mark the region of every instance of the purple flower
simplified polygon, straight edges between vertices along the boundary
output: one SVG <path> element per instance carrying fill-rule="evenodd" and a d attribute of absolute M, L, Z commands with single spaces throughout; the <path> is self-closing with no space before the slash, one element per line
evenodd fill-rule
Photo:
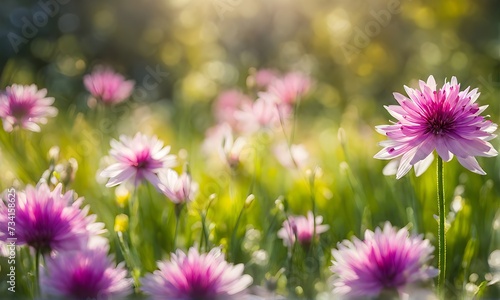
<path fill-rule="evenodd" d="M 251 105 L 252 101 L 248 96 L 237 90 L 228 90 L 221 93 L 214 104 L 214 114 L 219 123 L 228 123 L 234 129 L 237 125 L 237 121 L 235 117 L 234 113 L 246 105 Z"/>
<path fill-rule="evenodd" d="M 142 290 L 153 297 L 153 299 L 180 299 L 189 300 L 202 299 L 209 300 L 232 299 L 238 299 L 244 291 L 252 282 L 252 277 L 248 275 L 243 274 L 243 264 L 239 264 L 235 266 L 225 261 L 224 257 L 219 248 L 215 248 L 206 254 L 199 254 L 195 248 L 190 248 L 187 254 L 179 250 L 174 254 L 171 255 L 171 260 L 158 263 L 159 270 L 157 270 L 152 274 L 147 274 L 142 280 Z"/>
<path fill-rule="evenodd" d="M 52 257 L 46 259 L 46 266 L 41 273 L 41 286 L 42 294 L 46 297 L 58 297 L 66 299 L 122 299 L 132 292 L 132 280 L 127 278 L 126 279 L 127 271 L 122 263 L 115 267 L 111 257 L 107 256 L 107 247 L 92 249 L 86 249 L 82 251 L 72 251 L 59 253 Z"/>
<path fill-rule="evenodd" d="M 421 282 L 429 279 L 439 274 L 437 269 L 425 265 L 432 257 L 434 248 L 429 241 L 419 236 L 410 236 L 407 229 L 403 228 L 398 231 L 387 222 L 381 231 L 380 227 L 373 232 L 367 229 L 364 242 L 355 237 L 352 242 L 345 240 L 338 245 L 338 249 L 332 250 L 333 262 L 331 270 L 334 274 L 333 279 L 334 293 L 351 297 L 357 297 L 362 296 L 375 297 L 385 290 L 394 290 L 401 292 L 412 284 Z"/>
<path fill-rule="evenodd" d="M 174 203 L 176 204 L 180 204 L 189 202 L 193 200 L 195 195 L 198 190 L 198 185 L 192 181 L 190 174 L 186 173 L 183 173 L 179 176 L 175 170 L 169 169 L 165 171 L 159 172 L 158 177 L 159 178 L 158 189 Z"/>
<path fill-rule="evenodd" d="M 61 251 L 76 250 L 84 248 L 94 237 L 103 232 L 104 223 L 95 223 L 96 215 L 87 216 L 89 207 L 80 209 L 83 199 L 82 197 L 73 202 L 73 191 L 69 191 L 64 194 L 61 193 L 62 189 L 62 184 L 57 185 L 55 189 L 51 191 L 45 182 L 36 187 L 27 186 L 25 192 L 18 192 L 16 201 L 15 212 L 15 236 L 11 236 L 7 231 L 8 223 L 12 221 L 9 217 L 8 212 L 8 207 L 0 200 L 0 239 L 5 240 L 10 237 L 16 237 L 18 245 L 26 244 L 45 253 L 52 251 Z"/>
<path fill-rule="evenodd" d="M 398 120 L 396 124 L 376 126 L 378 132 L 387 136 L 388 140 L 379 143 L 385 148 L 374 156 L 379 159 L 391 159 L 400 158 L 396 175 L 398 179 L 405 175 L 413 165 L 418 176 L 423 173 L 431 163 L 434 149 L 444 161 L 450 161 L 455 154 L 459 162 L 466 168 L 475 173 L 485 175 L 474 156 L 492 157 L 499 154 L 488 141 L 496 137 L 493 133 L 498 126 L 480 115 L 488 107 L 475 103 L 480 94 L 477 89 L 460 91 L 460 87 L 456 78 L 452 77 L 451 82 L 446 82 L 441 89 L 436 90 L 436 83 L 432 75 L 426 82 L 420 81 L 420 91 L 404 86 L 409 98 L 394 92 L 394 96 L 400 105 L 391 105 L 386 107 L 389 113 Z"/>
<path fill-rule="evenodd" d="M 134 87 L 135 82 L 131 80 L 127 80 L 121 75 L 108 68 L 99 67 L 94 70 L 92 74 L 84 76 L 84 84 L 88 91 L 96 98 L 107 104 L 117 104 L 130 97 Z"/>
<path fill-rule="evenodd" d="M 28 86 L 14 84 L 11 86 L 6 88 L 6 91 L 0 95 L 0 117 L 3 121 L 3 127 L 5 131 L 10 132 L 17 127 L 36 132 L 41 131 L 39 124 L 47 124 L 47 118 L 56 116 L 58 112 L 56 108 L 51 106 L 54 102 L 54 97 L 46 97 L 47 91 L 46 89 L 38 90 L 34 84 Z"/>
<path fill-rule="evenodd" d="M 176 165 L 176 159 L 175 155 L 168 155 L 170 150 L 170 146 L 163 147 L 163 143 L 155 135 L 151 138 L 138 132 L 133 138 L 124 135 L 120 136 L 120 141 L 112 140 L 111 145 L 110 155 L 114 157 L 118 162 L 111 165 L 101 172 L 100 176 L 110 178 L 106 186 L 109 187 L 115 186 L 126 181 L 132 181 L 136 187 L 142 180 L 147 180 L 157 187 L 158 181 L 157 174 L 161 169 L 170 168 Z"/>
<path fill-rule="evenodd" d="M 289 216 L 288 219 L 283 222 L 283 226 L 277 233 L 279 238 L 283 239 L 283 244 L 288 247 L 292 247 L 294 244 L 297 238 L 300 245 L 307 247 L 312 243 L 314 231 L 317 237 L 322 233 L 326 232 L 330 227 L 327 225 L 321 225 L 323 220 L 322 216 L 317 216 L 314 218 L 313 214 L 310 210 L 307 214 L 307 217 L 303 216 Z"/>

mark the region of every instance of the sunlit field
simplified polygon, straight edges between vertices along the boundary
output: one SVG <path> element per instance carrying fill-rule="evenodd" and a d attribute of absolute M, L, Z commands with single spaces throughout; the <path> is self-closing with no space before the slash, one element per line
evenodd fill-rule
<path fill-rule="evenodd" d="M 500 298 L 500 162 L 496 132 L 500 117 L 500 5 L 494 1 L 250 1 L 241 0 L 107 1 L 42 0 L 38 2 L 8 0 L 0 3 L 0 192 L 0 299 L 496 299 Z"/>

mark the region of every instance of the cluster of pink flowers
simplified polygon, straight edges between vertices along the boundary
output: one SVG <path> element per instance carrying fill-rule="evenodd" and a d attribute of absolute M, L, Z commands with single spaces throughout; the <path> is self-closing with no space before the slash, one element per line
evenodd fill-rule
<path fill-rule="evenodd" d="M 205 143 L 203 148 L 206 153 L 212 153 L 222 158 L 223 162 L 233 168 L 238 167 L 243 152 L 247 146 L 251 137 L 260 132 L 272 133 L 279 132 L 280 127 L 287 126 L 295 108 L 295 103 L 309 92 L 312 83 L 310 78 L 300 72 L 292 72 L 281 76 L 274 70 L 263 69 L 250 76 L 248 81 L 258 89 L 256 94 L 248 95 L 234 89 L 221 92 L 214 104 L 214 116 L 218 122 L 216 126 L 207 130 Z M 288 149 L 276 147 L 276 155 L 279 159 L 283 156 L 285 160 L 278 161 L 288 168 L 294 168 L 297 164 L 287 163 L 293 159 L 294 154 Z M 300 146 L 299 160 L 307 160 L 308 154 L 302 146 Z"/>

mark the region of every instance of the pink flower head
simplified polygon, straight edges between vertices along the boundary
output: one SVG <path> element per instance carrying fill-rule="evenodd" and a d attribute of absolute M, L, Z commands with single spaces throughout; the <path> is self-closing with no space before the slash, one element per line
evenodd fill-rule
<path fill-rule="evenodd" d="M 103 232 L 104 223 L 95 223 L 96 215 L 87 216 L 90 207 L 80 208 L 84 198 L 80 198 L 73 202 L 73 190 L 62 194 L 62 185 L 58 184 L 52 192 L 45 182 L 35 187 L 27 186 L 25 192 L 18 192 L 15 207 L 15 237 L 7 231 L 8 223 L 13 221 L 9 218 L 8 207 L 0 200 L 0 240 L 5 240 L 12 237 L 17 238 L 16 244 L 21 245 L 26 244 L 43 252 L 77 250 L 84 248 L 95 236 Z"/>
<path fill-rule="evenodd" d="M 228 90 L 221 93 L 214 104 L 214 111 L 216 119 L 220 123 L 228 123 L 231 127 L 235 128 L 237 121 L 235 118 L 235 112 L 241 108 L 246 105 L 251 105 L 252 101 L 248 96 L 244 94 L 237 90 Z"/>
<path fill-rule="evenodd" d="M 100 176 L 110 178 L 106 186 L 109 187 L 115 186 L 126 181 L 132 181 L 135 186 L 145 179 L 152 183 L 155 187 L 158 183 L 157 173 L 162 169 L 176 166 L 176 159 L 175 155 L 168 155 L 170 150 L 170 146 L 163 147 L 163 143 L 155 135 L 151 138 L 138 132 L 133 138 L 123 135 L 120 136 L 120 141 L 112 140 L 111 145 L 110 155 L 115 158 L 118 162 L 111 165 L 101 172 Z"/>
<path fill-rule="evenodd" d="M 316 237 L 325 232 L 329 229 L 329 225 L 321 225 L 323 220 L 322 216 L 317 216 L 314 218 L 313 214 L 310 210 L 307 214 L 307 217 L 303 216 L 289 216 L 288 219 L 283 222 L 283 226 L 277 233 L 279 238 L 283 239 L 283 244 L 288 247 L 292 247 L 297 239 L 299 244 L 303 246 L 307 247 L 312 244 L 313 239 L 313 235 L 315 231 Z"/>
<path fill-rule="evenodd" d="M 373 232 L 366 229 L 364 242 L 354 237 L 353 242 L 346 240 L 338 244 L 338 249 L 331 250 L 334 260 L 331 269 L 334 275 L 333 279 L 334 293 L 351 297 L 365 296 L 370 297 L 376 297 L 384 290 L 396 290 L 401 292 L 412 284 L 428 280 L 438 274 L 438 270 L 425 264 L 431 259 L 434 248 L 428 240 L 423 240 L 422 236 L 410 236 L 407 229 L 403 228 L 398 231 L 387 222 L 381 231 L 380 227 Z"/>
<path fill-rule="evenodd" d="M 92 74 L 84 76 L 84 84 L 88 91 L 96 98 L 102 101 L 106 104 L 117 104 L 130 97 L 134 87 L 135 82 L 131 80 L 127 80 L 121 75 L 108 68 L 99 67 L 94 70 Z"/>
<path fill-rule="evenodd" d="M 198 185 L 192 181 L 191 175 L 187 173 L 183 173 L 179 176 L 175 171 L 171 169 L 166 169 L 168 170 L 159 172 L 158 177 L 159 178 L 158 189 L 174 203 L 176 204 L 180 204 L 189 202 L 193 200 L 195 195 L 198 190 Z"/>
<path fill-rule="evenodd" d="M 244 291 L 253 282 L 252 277 L 243 273 L 244 268 L 243 264 L 234 265 L 225 261 L 224 257 L 219 248 L 215 248 L 206 254 L 201 254 L 194 248 L 190 248 L 187 255 L 179 249 L 175 254 L 172 253 L 170 261 L 166 261 L 158 262 L 159 269 L 152 274 L 147 274 L 142 280 L 142 290 L 147 294 L 151 295 L 153 299 L 175 299 L 190 300 L 203 299 L 207 300 L 238 299 Z"/>
<path fill-rule="evenodd" d="M 253 104 L 243 106 L 241 110 L 235 112 L 235 117 L 238 121 L 239 129 L 242 132 L 250 134 L 254 133 L 262 129 L 273 129 L 280 125 L 280 117 L 283 121 L 289 117 L 291 113 L 290 109 L 281 106 L 278 102 L 276 96 L 271 94 L 261 92 L 263 93 L 259 93 L 259 97 Z"/>
<path fill-rule="evenodd" d="M 108 251 L 107 247 L 92 249 L 86 249 L 82 251 L 72 251 L 59 253 L 52 257 L 46 259 L 46 266 L 41 273 L 41 287 L 43 296 L 48 297 L 54 297 L 68 299 L 123 299 L 132 292 L 132 279 L 126 278 L 127 272 L 123 263 L 115 266 L 112 258 L 107 256 Z"/>
<path fill-rule="evenodd" d="M 293 72 L 286 74 L 283 78 L 279 78 L 273 81 L 269 86 L 268 91 L 276 96 L 282 103 L 291 105 L 300 97 L 304 96 L 309 90 L 311 86 L 311 79 L 305 75 L 301 73 L 297 72 Z"/>
<path fill-rule="evenodd" d="M 480 94 L 477 89 L 460 91 L 460 87 L 456 78 L 452 77 L 451 82 L 446 82 L 441 89 L 437 90 L 434 78 L 430 76 L 426 83 L 420 80 L 420 91 L 404 86 L 409 98 L 394 92 L 394 96 L 400 105 L 391 105 L 386 107 L 389 113 L 398 120 L 396 124 L 376 126 L 378 132 L 387 136 L 388 140 L 379 143 L 385 148 L 374 156 L 379 159 L 392 159 L 401 157 L 398 167 L 396 177 L 401 178 L 414 166 L 417 174 L 423 173 L 428 166 L 434 151 L 445 161 L 450 161 L 455 154 L 459 162 L 466 168 L 475 173 L 485 175 L 474 156 L 492 157 L 499 154 L 488 141 L 496 137 L 493 133 L 498 126 L 480 115 L 488 107 L 475 103 Z"/>
<path fill-rule="evenodd" d="M 309 158 L 309 153 L 303 145 L 297 145 L 293 144 L 289 147 L 286 142 L 277 145 L 273 148 L 273 152 L 275 156 L 282 166 L 289 169 L 294 169 L 296 168 L 300 169 L 306 166 L 308 162 Z"/>
<path fill-rule="evenodd" d="M 278 72 L 274 70 L 270 69 L 261 69 L 256 72 L 256 73 L 252 75 L 257 86 L 263 88 L 267 88 L 277 77 L 278 79 Z"/>
<path fill-rule="evenodd" d="M 5 131 L 10 132 L 17 127 L 36 132 L 41 130 L 39 124 L 47 124 L 47 118 L 56 116 L 58 112 L 56 108 L 52 106 L 54 99 L 53 97 L 46 97 L 47 93 L 46 89 L 38 90 L 35 84 L 22 86 L 24 85 L 13 84 L 12 86 L 6 88 L 6 91 L 2 94 L 0 94 L 0 117 L 3 121 L 3 127 Z"/>

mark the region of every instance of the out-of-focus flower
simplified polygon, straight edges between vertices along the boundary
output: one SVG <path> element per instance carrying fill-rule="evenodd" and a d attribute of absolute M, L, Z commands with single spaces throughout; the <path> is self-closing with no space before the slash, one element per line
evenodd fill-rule
<path fill-rule="evenodd" d="M 235 117 L 238 122 L 238 130 L 243 133 L 250 134 L 254 133 L 262 129 L 273 129 L 280 125 L 280 117 L 283 121 L 289 117 L 291 112 L 289 108 L 280 106 L 275 96 L 267 93 L 259 93 L 259 97 L 255 102 L 250 105 L 245 105 L 239 110 L 235 112 Z"/>
<path fill-rule="evenodd" d="M 135 82 L 131 80 L 127 80 L 121 75 L 108 68 L 101 67 L 96 68 L 91 74 L 84 76 L 84 84 L 88 91 L 96 98 L 106 104 L 117 104 L 122 102 L 130 96 L 133 90 Z"/>
<path fill-rule="evenodd" d="M 309 211 L 306 216 L 289 216 L 288 219 L 283 222 L 283 226 L 277 233 L 279 238 L 283 239 L 283 244 L 288 247 L 292 247 L 297 239 L 299 244 L 305 247 L 310 246 L 313 240 L 313 234 L 315 233 L 317 238 L 321 233 L 325 232 L 329 229 L 329 225 L 321 225 L 323 220 L 322 216 L 317 216 L 314 219 L 313 213 Z"/>
<path fill-rule="evenodd" d="M 279 74 L 276 70 L 268 69 L 261 69 L 249 76 L 251 77 L 253 82 L 257 87 L 262 88 L 267 88 L 274 80 L 278 78 Z"/>
<path fill-rule="evenodd" d="M 247 145 L 247 140 L 243 137 L 238 137 L 235 140 L 231 131 L 229 131 L 223 138 L 222 145 L 218 147 L 222 159 L 232 168 L 236 168 L 240 164 L 241 154 L 244 149 Z"/>
<path fill-rule="evenodd" d="M 82 209 L 80 207 L 83 201 L 82 197 L 73 202 L 73 191 L 69 191 L 62 195 L 62 185 L 58 184 L 52 192 L 46 183 L 42 183 L 36 187 L 27 186 L 25 192 L 18 192 L 15 213 L 16 231 L 14 237 L 7 232 L 7 225 L 9 221 L 8 207 L 0 200 L 0 224 L 1 228 L 0 235 L 0 240 L 5 240 L 10 237 L 17 238 L 17 244 L 20 245 L 26 244 L 44 253 L 52 251 L 60 251 L 77 250 L 85 248 L 91 239 L 103 232 L 104 224 L 95 222 L 96 216 L 94 215 L 87 216 L 89 210 L 88 206 Z"/>
<path fill-rule="evenodd" d="M 46 89 L 38 90 L 35 84 L 22 86 L 24 85 L 13 84 L 12 86 L 6 88 L 5 92 L 0 95 L 0 117 L 3 122 L 4 131 L 11 132 L 15 127 L 37 132 L 41 130 L 39 124 L 47 124 L 47 118 L 56 116 L 58 112 L 56 108 L 52 106 L 54 99 L 53 97 L 46 97 L 47 93 Z"/>
<path fill-rule="evenodd" d="M 437 275 L 438 270 L 425 264 L 431 259 L 434 248 L 428 240 L 424 240 L 422 236 L 410 236 L 407 229 L 403 228 L 398 231 L 388 221 L 382 229 L 376 228 L 375 232 L 366 230 L 364 242 L 355 237 L 352 242 L 345 240 L 338 245 L 338 250 L 334 249 L 332 253 L 334 260 L 331 269 L 333 273 L 333 290 L 335 294 L 351 297 L 375 297 L 382 293 L 393 291 L 403 293 L 405 289 L 414 284 L 423 282 Z"/>
<path fill-rule="evenodd" d="M 206 137 L 202 147 L 204 154 L 218 156 L 223 163 L 227 163 L 231 168 L 235 168 L 239 165 L 242 151 L 244 150 L 247 145 L 247 140 L 243 137 L 238 137 L 235 139 L 232 128 L 226 123 L 222 123 L 207 130 Z"/>
<path fill-rule="evenodd" d="M 234 265 L 226 262 L 219 248 L 215 248 L 206 254 L 201 254 L 194 248 L 190 248 L 187 254 L 179 250 L 174 254 L 172 253 L 170 261 L 163 261 L 158 263 L 159 269 L 152 274 L 147 274 L 142 280 L 142 290 L 147 294 L 151 295 L 153 299 L 184 299 L 188 300 L 203 299 L 211 300 L 228 299 L 239 299 L 246 289 L 253 282 L 252 277 L 243 273 L 244 268 L 243 264 Z"/>
<path fill-rule="evenodd" d="M 307 164 L 309 159 L 309 154 L 303 145 L 299 144 L 299 145 L 292 144 L 289 148 L 286 142 L 277 145 L 273 148 L 273 152 L 275 156 L 280 163 L 282 165 L 286 168 L 290 169 L 294 169 L 296 168 L 300 169 L 304 168 Z"/>
<path fill-rule="evenodd" d="M 176 171 L 169 169 L 168 170 L 159 172 L 158 177 L 159 178 L 158 189 L 175 204 L 187 203 L 193 200 L 195 195 L 198 190 L 198 183 L 193 182 L 190 174 L 185 172 L 179 176 Z"/>
<path fill-rule="evenodd" d="M 114 230 L 116 232 L 125 232 L 128 230 L 129 224 L 129 218 L 127 215 L 123 214 L 120 214 L 115 217 Z"/>
<path fill-rule="evenodd" d="M 55 297 L 67 299 L 122 299 L 132 293 L 132 279 L 126 278 L 127 272 L 123 263 L 115 266 L 112 258 L 107 256 L 108 251 L 107 247 L 92 249 L 86 249 L 82 251 L 73 251 L 57 253 L 54 257 L 50 257 L 46 258 L 46 266 L 41 273 L 41 292 L 44 297 Z"/>
<path fill-rule="evenodd" d="M 174 167 L 176 164 L 176 159 L 175 155 L 169 155 L 170 146 L 163 147 L 163 142 L 159 140 L 154 136 L 151 138 L 138 132 L 133 138 L 123 135 L 120 136 L 120 141 L 112 140 L 111 145 L 110 155 L 115 158 L 118 162 L 111 165 L 101 172 L 100 176 L 110 178 L 106 186 L 111 187 L 130 180 L 136 187 L 142 180 L 147 180 L 155 186 L 159 183 L 157 175 L 161 169 Z"/>
<path fill-rule="evenodd" d="M 290 105 L 295 103 L 296 100 L 303 96 L 309 91 L 311 84 L 311 79 L 305 75 L 301 73 L 297 72 L 292 72 L 285 75 L 284 77 L 276 79 L 269 85 L 268 92 L 275 95 L 279 99 L 281 103 L 288 104 Z"/>
<path fill-rule="evenodd" d="M 389 113 L 398 120 L 396 124 L 376 126 L 378 132 L 387 136 L 388 140 L 379 143 L 385 148 L 374 156 L 379 159 L 392 159 L 400 157 L 396 177 L 401 178 L 414 166 L 417 174 L 423 173 L 428 166 L 434 151 L 445 161 L 450 161 L 455 154 L 459 162 L 466 168 L 475 173 L 482 175 L 486 174 L 479 165 L 475 156 L 493 157 L 499 154 L 488 141 L 496 137 L 493 133 L 498 126 L 480 115 L 488 106 L 479 106 L 475 102 L 480 94 L 477 89 L 460 91 L 460 87 L 456 78 L 452 77 L 451 82 L 446 82 L 441 89 L 436 90 L 436 83 L 432 75 L 426 82 L 420 81 L 420 91 L 404 86 L 409 98 L 394 92 L 394 96 L 400 105 L 391 105 L 386 107 Z"/>
<path fill-rule="evenodd" d="M 232 128 L 236 128 L 237 124 L 237 120 L 235 118 L 235 112 L 245 106 L 251 105 L 252 101 L 248 96 L 244 94 L 237 90 L 228 90 L 221 93 L 218 97 L 214 104 L 214 113 L 216 118 L 219 123 L 225 123 L 229 124 Z"/>

